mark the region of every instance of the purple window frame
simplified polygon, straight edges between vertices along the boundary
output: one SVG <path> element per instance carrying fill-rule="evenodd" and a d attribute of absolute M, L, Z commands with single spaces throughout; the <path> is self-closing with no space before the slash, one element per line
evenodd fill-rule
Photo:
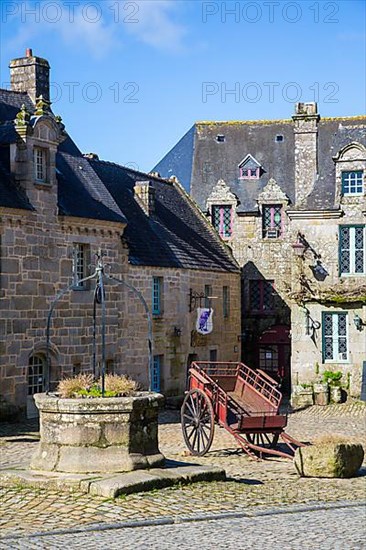
<path fill-rule="evenodd" d="M 212 205 L 212 222 L 215 228 L 218 232 L 221 238 L 228 239 L 232 237 L 233 231 L 233 209 L 232 205 Z M 226 234 L 225 229 L 224 217 L 224 213 L 225 209 L 230 209 L 230 219 L 229 234 Z M 219 209 L 219 227 L 215 223 L 215 217 L 216 219 L 215 212 Z"/>
<path fill-rule="evenodd" d="M 271 230 L 275 229 L 279 230 L 278 238 L 282 237 L 284 232 L 283 213 L 283 206 L 280 204 L 275 204 L 271 205 L 263 205 L 263 237 L 266 238 L 267 230 Z M 281 218 L 280 225 L 276 224 L 274 217 L 276 212 L 274 211 L 280 207 L 280 212 Z M 269 209 L 270 211 L 270 225 L 268 226 L 266 225 L 265 212 Z"/>
<path fill-rule="evenodd" d="M 250 168 L 240 167 L 240 178 L 243 179 L 259 179 L 259 176 L 260 168 L 258 167 L 255 169 Z M 247 172 L 247 174 L 244 173 Z"/>
<path fill-rule="evenodd" d="M 273 292 L 275 288 L 275 284 L 274 280 L 258 279 L 251 279 L 249 282 L 249 301 L 250 311 L 260 313 L 269 312 L 273 312 L 274 310 Z M 265 302 L 265 298 L 266 292 L 271 286 L 272 292 L 271 302 L 269 308 Z M 258 291 L 259 295 L 259 307 L 253 307 L 253 296 L 254 290 L 259 290 Z M 254 286 L 258 288 L 254 289 Z"/>

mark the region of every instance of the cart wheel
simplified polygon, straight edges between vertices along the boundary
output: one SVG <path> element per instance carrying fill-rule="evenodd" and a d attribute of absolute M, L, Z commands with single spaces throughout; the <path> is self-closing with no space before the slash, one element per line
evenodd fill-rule
<path fill-rule="evenodd" d="M 267 448 L 274 449 L 277 445 L 279 438 L 279 433 L 251 433 L 245 435 L 249 443 L 262 447 Z"/>
<path fill-rule="evenodd" d="M 186 444 L 192 455 L 197 456 L 202 456 L 207 453 L 211 446 L 214 434 L 214 411 L 210 399 L 200 389 L 192 389 L 185 396 L 181 410 L 181 420 L 183 435 Z"/>

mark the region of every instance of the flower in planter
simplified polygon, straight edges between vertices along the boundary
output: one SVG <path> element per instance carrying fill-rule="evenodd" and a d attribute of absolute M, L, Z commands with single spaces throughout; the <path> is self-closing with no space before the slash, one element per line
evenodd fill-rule
<path fill-rule="evenodd" d="M 92 374 L 80 374 L 76 376 L 64 379 L 59 382 L 57 390 L 62 398 L 73 398 L 84 397 L 88 398 L 97 397 L 102 397 L 102 380 L 95 381 L 95 380 Z M 115 375 L 107 374 L 105 377 L 105 386 L 104 397 L 119 397 L 133 395 L 138 389 L 138 384 L 134 381 L 123 375 Z"/>
<path fill-rule="evenodd" d="M 342 371 L 330 371 L 326 370 L 323 374 L 323 383 L 327 383 L 331 386 L 336 386 L 340 387 L 341 385 L 341 380 L 343 375 Z"/>

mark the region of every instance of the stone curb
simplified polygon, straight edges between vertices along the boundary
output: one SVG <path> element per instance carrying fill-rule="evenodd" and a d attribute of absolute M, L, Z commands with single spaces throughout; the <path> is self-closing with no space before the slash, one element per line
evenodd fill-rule
<path fill-rule="evenodd" d="M 121 529 L 166 525 L 171 525 L 183 523 L 209 521 L 224 519 L 238 519 L 242 518 L 253 519 L 257 517 L 291 514 L 324 510 L 364 507 L 366 511 L 366 500 L 364 501 L 340 501 L 336 503 L 331 503 L 323 502 L 311 504 L 284 506 L 266 509 L 250 512 L 230 512 L 199 514 L 188 516 L 166 517 L 161 518 L 136 520 L 107 524 L 91 524 L 74 528 L 45 531 L 36 533 L 19 535 L 8 535 L 0 537 L 0 541 L 27 539 L 42 537 L 81 533 L 96 532 Z"/>
<path fill-rule="evenodd" d="M 217 467 L 186 464 L 180 462 L 178 466 L 174 466 L 174 462 L 167 461 L 167 468 L 155 468 L 147 470 L 136 470 L 131 472 L 101 476 L 97 474 L 65 474 L 53 472 L 41 472 L 29 470 L 6 470 L 0 471 L 0 486 L 19 486 L 33 488 L 45 488 L 53 490 L 83 492 L 97 497 L 114 498 L 118 496 L 164 488 L 179 484 L 187 484 L 205 481 L 221 481 L 226 479 L 225 470 Z"/>

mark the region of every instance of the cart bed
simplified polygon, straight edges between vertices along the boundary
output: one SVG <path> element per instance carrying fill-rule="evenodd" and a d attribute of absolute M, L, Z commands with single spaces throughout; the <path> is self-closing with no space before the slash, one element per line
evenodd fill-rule
<path fill-rule="evenodd" d="M 278 383 L 264 372 L 259 369 L 255 371 L 241 363 L 199 362 L 193 362 L 189 371 L 189 389 L 184 400 L 181 413 L 183 434 L 187 445 L 193 454 L 201 456 L 207 452 L 212 442 L 215 421 L 231 433 L 245 452 L 254 457 L 256 452 L 261 457 L 265 454 L 290 458 L 294 454 L 295 446 L 303 445 L 284 433 L 284 429 L 287 423 L 287 414 L 278 414 L 283 394 L 277 389 Z M 275 449 L 280 436 L 289 448 L 289 452 Z"/>

